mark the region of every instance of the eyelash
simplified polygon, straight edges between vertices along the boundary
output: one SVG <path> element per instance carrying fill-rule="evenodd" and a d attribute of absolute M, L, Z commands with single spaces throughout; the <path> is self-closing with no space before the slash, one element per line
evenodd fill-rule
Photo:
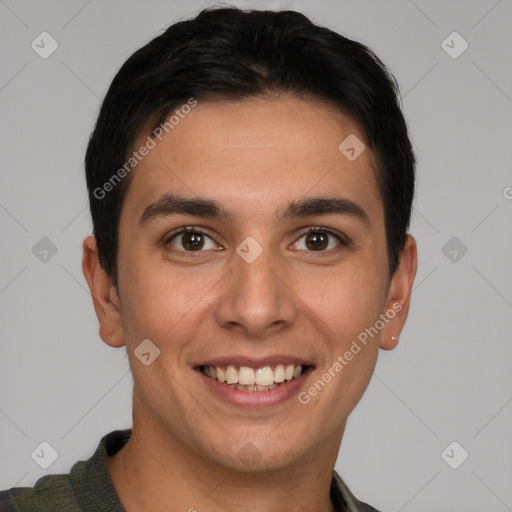
<path fill-rule="evenodd" d="M 311 227 L 300 235 L 297 241 L 306 236 L 313 233 L 326 233 L 335 237 L 342 247 L 348 246 L 348 242 L 346 238 L 338 232 L 330 228 L 324 227 Z M 210 235 L 200 228 L 192 226 L 188 226 L 171 233 L 164 241 L 164 245 L 169 248 L 170 242 L 175 238 L 183 234 L 192 232 L 204 235 L 211 239 Z M 189 251 L 177 249 L 172 247 L 171 251 L 193 255 L 196 253 L 206 252 L 201 250 L 197 251 Z M 318 251 L 306 251 L 312 253 L 318 252 L 321 253 L 328 253 L 341 248 L 337 248 Z"/>

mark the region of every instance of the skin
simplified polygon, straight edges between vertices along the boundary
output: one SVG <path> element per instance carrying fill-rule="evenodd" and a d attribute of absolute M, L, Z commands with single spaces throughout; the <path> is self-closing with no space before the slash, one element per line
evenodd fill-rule
<path fill-rule="evenodd" d="M 84 240 L 83 270 L 92 293 L 102 340 L 112 347 L 126 346 L 134 380 L 132 438 L 107 464 L 125 510 L 184 511 L 191 509 L 214 511 L 265 510 L 271 512 L 294 510 L 331 511 L 329 486 L 347 418 L 364 393 L 373 372 L 379 349 L 393 350 L 405 322 L 417 263 L 415 240 L 409 235 L 396 272 L 389 277 L 383 206 L 375 178 L 375 156 L 368 148 L 352 163 L 337 148 L 350 133 L 365 141 L 358 124 L 326 102 L 283 95 L 277 98 L 215 103 L 200 102 L 137 166 L 123 204 L 119 226 L 118 291 L 100 265 L 94 236 Z M 307 404 L 301 404 L 295 396 L 272 407 L 245 408 L 229 403 L 212 393 L 194 368 L 199 360 L 236 354 L 258 357 L 277 354 L 295 356 L 314 364 L 314 371 L 305 377 L 300 391 L 306 390 L 351 346 L 352 341 L 397 302 L 403 309 Z M 171 215 L 140 224 L 144 209 L 166 193 L 215 199 L 232 213 L 232 219 Z M 337 197 L 352 200 L 366 212 L 368 224 L 349 214 L 316 215 L 276 222 L 276 214 L 291 201 L 306 197 Z M 201 251 L 185 251 L 180 235 L 169 241 L 175 229 L 194 225 L 207 233 Z M 160 357 L 146 367 L 134 355 L 135 348 L 147 337 L 161 349 Z M 249 235 L 264 249 L 261 255 L 250 264 L 238 255 L 235 248 Z M 325 245 L 319 250 L 308 241 L 307 229 L 312 226 L 337 230 L 348 244 L 324 232 Z M 255 461 L 249 465 L 238 452 L 250 442 Z"/>

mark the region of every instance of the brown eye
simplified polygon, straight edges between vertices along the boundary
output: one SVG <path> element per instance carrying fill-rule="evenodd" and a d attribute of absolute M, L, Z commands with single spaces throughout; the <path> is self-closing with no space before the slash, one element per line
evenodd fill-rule
<path fill-rule="evenodd" d="M 185 228 L 174 234 L 166 241 L 166 245 L 170 245 L 174 250 L 185 252 L 201 252 L 205 250 L 209 250 L 216 249 L 216 245 L 210 237 L 198 229 L 192 228 Z"/>
<path fill-rule="evenodd" d="M 314 227 L 310 229 L 300 237 L 298 241 L 294 243 L 295 249 L 304 250 L 308 252 L 329 252 L 333 250 L 341 249 L 347 245 L 347 242 L 343 235 L 329 228 Z"/>
<path fill-rule="evenodd" d="M 204 245 L 204 239 L 203 235 L 199 233 L 190 232 L 188 233 L 184 233 L 181 240 L 182 246 L 187 250 L 195 251 L 196 250 L 200 250 Z"/>
<path fill-rule="evenodd" d="M 306 237 L 305 243 L 308 248 L 314 251 L 319 250 L 323 250 L 327 247 L 329 242 L 327 234 L 320 232 L 312 232 L 314 233 L 309 233 Z"/>

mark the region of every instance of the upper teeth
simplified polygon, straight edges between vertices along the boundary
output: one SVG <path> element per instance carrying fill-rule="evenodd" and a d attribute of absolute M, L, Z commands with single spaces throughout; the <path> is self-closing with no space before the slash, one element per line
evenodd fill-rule
<path fill-rule="evenodd" d="M 275 383 L 279 383 L 297 378 L 302 375 L 302 365 L 296 365 L 292 364 L 286 365 L 276 365 L 274 369 L 270 366 L 263 367 L 254 369 L 250 367 L 242 366 L 238 368 L 232 365 L 226 367 L 216 366 L 205 366 L 201 367 L 203 373 L 212 378 L 228 384 L 255 385 L 269 386 Z"/>

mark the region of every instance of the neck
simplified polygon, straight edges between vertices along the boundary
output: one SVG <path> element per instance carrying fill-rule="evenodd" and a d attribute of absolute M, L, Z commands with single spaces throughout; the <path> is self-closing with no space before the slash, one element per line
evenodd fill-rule
<path fill-rule="evenodd" d="M 336 445 L 315 452 L 314 459 L 310 456 L 285 468 L 270 472 L 239 472 L 190 449 L 163 429 L 162 425 L 155 421 L 149 425 L 144 415 L 134 415 L 132 436 L 126 445 L 115 455 L 106 459 L 114 486 L 126 512 L 145 510 L 172 512 L 176 511 L 185 512 L 219 511 L 228 512 L 258 510 L 269 512 L 290 512 L 298 509 L 334 512 L 330 497 L 332 474 L 341 437 Z"/>

